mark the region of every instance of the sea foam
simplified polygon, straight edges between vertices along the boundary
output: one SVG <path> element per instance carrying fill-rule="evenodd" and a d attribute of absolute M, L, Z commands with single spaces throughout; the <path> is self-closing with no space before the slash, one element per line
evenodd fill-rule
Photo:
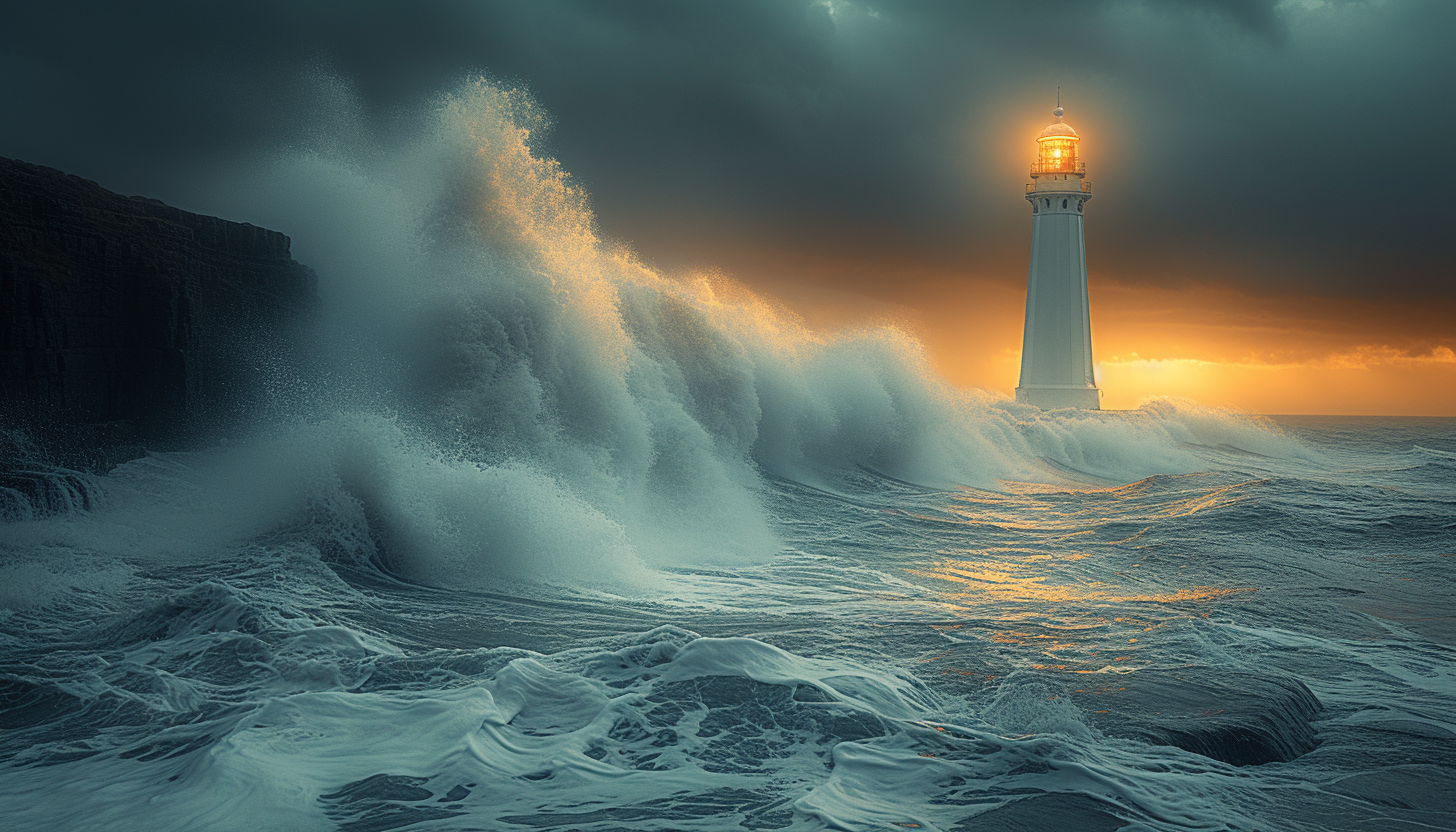
<path fill-rule="evenodd" d="M 1201 470 L 1200 448 L 1226 447 L 1284 456 L 1308 453 L 1265 421 L 1188 403 L 1157 401 L 1129 413 L 1045 413 L 989 392 L 953 388 L 933 373 L 918 341 L 889 325 L 822 333 L 724 277 L 663 276 L 620 244 L 600 237 L 583 188 L 538 148 L 547 118 L 525 93 L 477 78 L 440 97 L 406 138 L 383 146 L 358 125 L 344 88 L 336 83 L 316 148 L 276 155 L 230 175 L 219 189 L 222 213 L 246 217 L 290 232 L 298 257 L 318 269 L 326 308 L 314 368 L 278 372 L 273 420 L 247 448 L 131 463 L 112 475 L 133 490 L 97 513 L 87 546 L 158 553 L 215 549 L 256 536 L 265 527 L 297 522 L 301 502 L 336 519 L 331 535 L 401 578 L 436 585 L 489 586 L 504 579 L 603 584 L 641 583 L 651 567 L 721 567 L 767 561 L 782 545 L 761 495 L 765 474 L 835 491 L 843 478 L 867 471 L 931 488 L 997 488 L 1002 481 L 1127 482 L 1152 474 Z"/>

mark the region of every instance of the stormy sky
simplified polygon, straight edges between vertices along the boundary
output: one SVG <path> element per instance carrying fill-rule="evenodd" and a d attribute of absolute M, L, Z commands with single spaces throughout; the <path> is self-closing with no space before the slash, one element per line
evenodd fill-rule
<path fill-rule="evenodd" d="M 326 71 L 349 81 L 381 134 L 472 72 L 526 86 L 555 122 L 544 146 L 590 193 L 602 230 L 662 267 L 719 266 L 766 290 L 813 273 L 843 289 L 914 305 L 895 293 L 932 273 L 1024 285 L 1030 219 L 1020 195 L 1036 132 L 1048 122 L 1058 85 L 1068 121 L 1080 132 L 1095 197 L 1087 212 L 1092 279 L 1131 288 L 1224 287 L 1242 296 L 1417 304 L 1425 311 L 1429 336 L 1456 305 L 1456 271 L 1448 254 L 1456 205 L 1445 187 L 1456 128 L 1456 65 L 1450 57 L 1456 4 L 1446 0 L 844 0 L 400 2 L 264 0 L 230 4 L 165 2 L 12 4 L 0 33 L 0 153 L 76 172 L 113 189 L 206 207 L 188 186 L 195 171 L 221 160 L 291 144 L 315 128 L 308 79 Z"/>

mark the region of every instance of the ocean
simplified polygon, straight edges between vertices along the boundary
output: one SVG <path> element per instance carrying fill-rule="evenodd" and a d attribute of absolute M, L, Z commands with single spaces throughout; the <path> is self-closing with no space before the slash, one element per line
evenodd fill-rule
<path fill-rule="evenodd" d="M 374 145 L 344 125 L 320 145 L 233 171 L 217 197 L 233 215 L 289 231 L 299 259 L 319 269 L 324 303 L 312 368 L 280 367 L 254 429 L 206 449 L 154 452 L 101 471 L 69 471 L 34 456 L 35 490 L 0 490 L 0 813 L 6 830 L 1271 830 L 1456 830 L 1456 418 L 1261 417 L 1173 399 L 1118 412 L 1046 412 L 938 380 L 915 339 L 891 327 L 821 334 L 722 277 L 665 276 L 598 233 L 584 193 L 537 144 L 544 116 L 522 93 L 477 80 L 442 98 L 410 140 Z"/>

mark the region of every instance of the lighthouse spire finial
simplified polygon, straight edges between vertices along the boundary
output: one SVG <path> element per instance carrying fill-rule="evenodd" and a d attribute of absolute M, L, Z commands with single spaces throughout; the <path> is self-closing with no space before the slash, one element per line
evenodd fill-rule
<path fill-rule="evenodd" d="M 1057 105 L 1053 112 L 1054 115 L 1060 123 L 1063 113 L 1063 109 L 1060 105 L 1060 87 L 1058 86 L 1056 90 Z"/>

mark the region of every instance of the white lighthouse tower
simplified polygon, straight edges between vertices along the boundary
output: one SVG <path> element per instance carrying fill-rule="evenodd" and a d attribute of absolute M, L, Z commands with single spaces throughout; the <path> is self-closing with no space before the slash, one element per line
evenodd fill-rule
<path fill-rule="evenodd" d="M 1053 113 L 1057 120 L 1038 135 L 1038 155 L 1029 172 L 1033 182 L 1026 186 L 1025 196 L 1033 208 L 1033 227 L 1020 381 L 1015 400 L 1045 408 L 1099 409 L 1099 394 L 1093 375 L 1082 208 L 1091 197 L 1091 184 L 1085 180 L 1085 165 L 1078 154 L 1079 137 L 1070 126 L 1062 122 L 1063 109 L 1058 105 Z"/>

